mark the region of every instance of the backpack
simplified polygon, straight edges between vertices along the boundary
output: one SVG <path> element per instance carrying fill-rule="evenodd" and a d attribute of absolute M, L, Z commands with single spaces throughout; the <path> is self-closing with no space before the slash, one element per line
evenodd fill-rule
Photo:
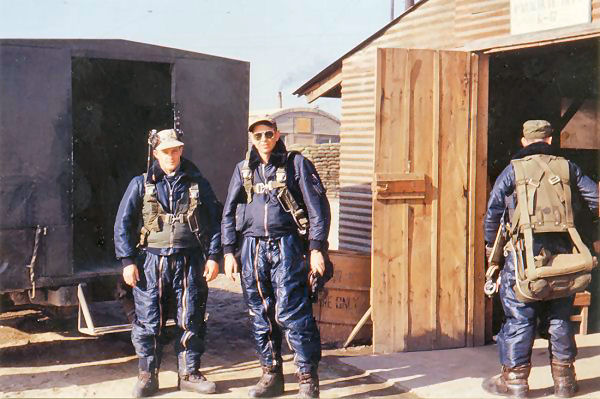
<path fill-rule="evenodd" d="M 566 297 L 585 290 L 591 280 L 591 271 L 597 264 L 596 258 L 591 255 L 574 226 L 568 161 L 561 157 L 539 154 L 511 161 L 515 175 L 517 204 L 510 218 L 510 234 L 511 238 L 507 244 L 508 253 L 512 254 L 515 266 L 516 283 L 514 288 L 516 296 L 522 303 Z M 536 257 L 533 253 L 533 236 L 537 233 L 562 233 L 568 235 L 573 245 L 573 253 L 563 254 L 552 254 L 544 247 Z"/>

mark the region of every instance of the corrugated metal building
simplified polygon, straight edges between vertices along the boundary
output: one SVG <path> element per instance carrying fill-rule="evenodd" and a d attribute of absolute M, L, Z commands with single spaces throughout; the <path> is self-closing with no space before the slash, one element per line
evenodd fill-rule
<path fill-rule="evenodd" d="M 563 154 L 577 163 L 597 181 L 600 174 L 596 129 L 577 129 L 578 143 L 567 142 L 573 135 L 568 126 L 584 126 L 588 117 L 597 124 L 600 93 L 599 72 L 600 0 L 545 1 L 509 0 L 480 1 L 466 0 L 423 0 L 312 78 L 294 93 L 312 100 L 322 96 L 342 98 L 340 165 L 339 248 L 371 253 L 371 297 L 374 351 L 424 350 L 480 345 L 492 335 L 491 303 L 483 296 L 484 271 L 482 223 L 489 187 L 519 145 L 520 125 L 527 119 L 550 119 L 556 128 L 553 141 Z M 589 226 L 589 241 L 597 240 L 598 226 Z M 598 329 L 597 305 L 592 301 L 590 313 Z M 593 296 L 600 294 L 597 280 L 589 288 Z"/>
<path fill-rule="evenodd" d="M 277 108 L 279 109 L 250 111 L 249 120 L 256 120 L 260 117 L 268 116 L 276 121 L 279 130 L 283 140 L 286 145 L 297 144 L 308 144 L 339 143 L 340 121 L 334 116 L 326 112 L 316 108 Z"/>
<path fill-rule="evenodd" d="M 397 18 L 334 62 L 296 90 L 294 94 L 307 96 L 309 102 L 321 97 L 338 97 L 342 99 L 340 166 L 340 248 L 366 252 L 371 251 L 371 183 L 374 171 L 375 99 L 377 48 L 455 49 L 467 46 L 470 42 L 483 39 L 507 39 L 507 45 L 512 41 L 516 43 L 530 40 L 536 43 L 536 38 L 529 35 L 510 36 L 510 0 L 422 0 Z M 566 29 L 560 34 L 548 37 L 578 35 L 584 29 L 593 33 L 600 28 L 595 24 L 600 23 L 600 0 L 591 0 L 591 24 Z M 472 46 L 477 46 L 475 41 Z"/>

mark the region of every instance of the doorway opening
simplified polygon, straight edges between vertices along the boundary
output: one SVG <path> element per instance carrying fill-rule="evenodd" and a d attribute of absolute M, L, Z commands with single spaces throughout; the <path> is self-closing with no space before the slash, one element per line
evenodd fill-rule
<path fill-rule="evenodd" d="M 529 119 L 544 119 L 550 121 L 554 127 L 553 146 L 557 155 L 563 156 L 579 165 L 585 174 L 597 182 L 600 175 L 600 104 L 598 40 L 590 39 L 530 49 L 517 50 L 490 55 L 489 80 L 488 164 L 489 191 L 497 177 L 521 148 L 522 124 Z M 586 209 L 582 201 L 574 198 L 574 208 L 581 207 L 575 222 L 584 241 L 592 249 L 594 241 L 600 240 L 598 218 Z M 599 309 L 600 305 L 600 276 L 596 269 L 589 290 L 593 296 L 590 309 L 589 331 L 600 331 Z M 495 295 L 492 329 L 494 336 L 499 330 L 503 315 L 501 305 Z"/>
<path fill-rule="evenodd" d="M 120 200 L 131 178 L 145 171 L 147 155 L 147 139 L 149 130 L 169 128 L 173 125 L 171 98 L 171 64 L 163 63 L 75 57 L 72 62 L 73 171 L 72 211 L 73 219 L 73 259 L 75 272 L 98 271 L 102 269 L 120 267 L 115 260 L 113 236 L 113 225 Z"/>

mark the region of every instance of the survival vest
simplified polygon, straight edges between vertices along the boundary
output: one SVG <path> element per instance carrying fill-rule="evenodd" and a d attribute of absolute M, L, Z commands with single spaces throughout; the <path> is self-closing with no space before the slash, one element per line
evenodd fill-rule
<path fill-rule="evenodd" d="M 306 236 L 308 232 L 309 222 L 305 211 L 297 202 L 290 192 L 286 184 L 287 178 L 286 166 L 288 162 L 292 161 L 295 155 L 300 153 L 296 151 L 288 151 L 285 165 L 277 167 L 275 180 L 264 183 L 253 184 L 253 173 L 249 166 L 250 151 L 248 151 L 245 159 L 242 165 L 241 170 L 243 184 L 247 197 L 247 204 L 253 201 L 253 193 L 263 193 L 269 191 L 276 190 L 279 203 L 286 212 L 290 213 L 296 225 L 301 236 Z"/>
<path fill-rule="evenodd" d="M 510 234 L 511 238 L 507 244 L 508 251 L 514 258 L 516 282 L 515 287 L 516 297 L 523 302 L 528 302 L 565 297 L 584 290 L 591 281 L 591 271 L 597 264 L 596 258 L 591 255 L 574 226 L 569 177 L 569 165 L 566 159 L 555 156 L 538 154 L 511 161 L 515 175 L 517 204 L 510 218 Z M 565 254 L 552 254 L 544 247 L 536 257 L 533 253 L 533 237 L 534 233 L 559 233 L 568 234 L 573 244 L 573 253 Z"/>
<path fill-rule="evenodd" d="M 145 189 L 143 201 L 142 214 L 143 223 L 140 233 L 140 246 L 154 248 L 191 248 L 198 245 L 198 221 L 196 213 L 198 206 L 202 204 L 199 197 L 199 190 L 197 182 L 192 182 L 189 187 L 187 196 L 184 194 L 178 203 L 174 214 L 166 212 L 158 200 L 156 190 L 156 185 L 146 181 L 146 174 L 144 174 L 144 183 Z"/>

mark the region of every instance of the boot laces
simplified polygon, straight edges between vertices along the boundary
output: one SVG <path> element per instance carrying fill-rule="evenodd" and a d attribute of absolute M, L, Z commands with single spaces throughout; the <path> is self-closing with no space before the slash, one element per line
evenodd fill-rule
<path fill-rule="evenodd" d="M 314 378 L 312 374 L 310 373 L 302 373 L 298 375 L 299 382 L 303 384 L 314 384 Z"/>
<path fill-rule="evenodd" d="M 191 382 L 206 381 L 208 381 L 207 380 L 199 370 L 197 370 L 188 375 L 183 376 L 183 380 L 184 379 Z"/>

